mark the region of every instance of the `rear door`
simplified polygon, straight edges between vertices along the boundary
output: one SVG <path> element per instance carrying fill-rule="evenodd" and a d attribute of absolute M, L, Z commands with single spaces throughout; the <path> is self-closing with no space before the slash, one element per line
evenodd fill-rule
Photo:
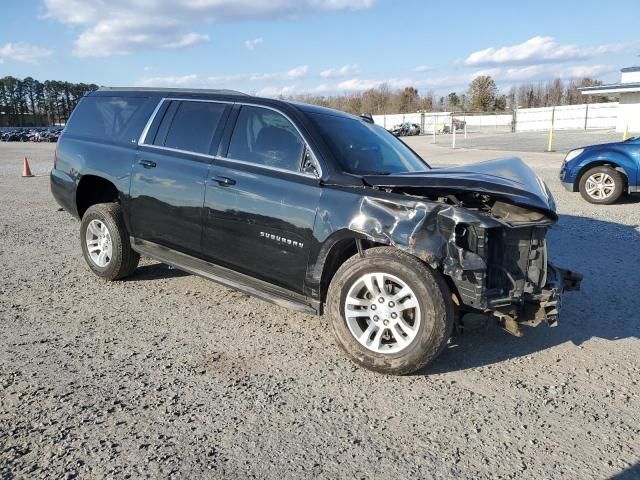
<path fill-rule="evenodd" d="M 215 262 L 296 292 L 302 292 L 312 239 L 313 228 L 321 190 L 317 174 L 311 169 L 305 173 L 303 166 L 305 158 L 318 165 L 302 135 L 289 118 L 275 110 L 261 106 L 241 105 L 232 133 L 228 126 L 228 152 L 224 151 L 213 162 L 205 193 L 203 250 L 205 255 Z"/>
<path fill-rule="evenodd" d="M 220 139 L 226 118 L 230 109 L 229 104 L 210 101 L 190 100 L 164 100 L 144 138 L 141 143 L 131 176 L 129 219 L 133 236 L 160 244 L 193 255 L 201 255 L 202 212 L 206 181 L 213 151 Z"/>

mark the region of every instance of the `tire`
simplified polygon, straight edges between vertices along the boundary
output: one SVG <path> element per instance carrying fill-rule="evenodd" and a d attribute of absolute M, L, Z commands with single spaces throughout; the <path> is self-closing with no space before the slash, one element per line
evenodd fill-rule
<path fill-rule="evenodd" d="M 621 173 L 613 168 L 605 165 L 591 168 L 583 174 L 579 183 L 579 190 L 582 197 L 588 202 L 594 204 L 613 204 L 620 198 L 623 193 L 625 183 Z M 599 183 L 604 188 L 598 188 Z"/>
<path fill-rule="evenodd" d="M 132 250 L 128 233 L 125 228 L 120 205 L 116 203 L 101 203 L 89 207 L 83 216 L 80 231 L 80 239 L 84 257 L 91 270 L 98 276 L 110 281 L 124 278 L 132 274 L 137 267 L 140 257 L 138 253 Z M 100 261 L 100 255 L 103 251 L 107 254 Z M 90 253 L 90 243 L 93 248 Z"/>
<path fill-rule="evenodd" d="M 420 370 L 439 355 L 445 347 L 453 329 L 454 313 L 450 290 L 438 272 L 431 269 L 417 258 L 391 247 L 376 247 L 364 251 L 362 256 L 356 255 L 347 260 L 338 270 L 331 281 L 327 296 L 327 309 L 334 334 L 339 345 L 355 362 L 367 369 L 385 374 L 404 375 Z M 371 289 L 375 290 L 380 281 L 366 282 L 366 278 L 376 278 L 379 274 L 383 275 L 382 283 L 386 285 L 384 294 L 377 288 L 376 297 L 370 297 Z M 410 289 L 412 295 L 391 301 L 400 289 L 404 289 L 403 284 Z M 413 299 L 418 308 L 408 308 L 400 312 Z M 367 304 L 362 306 L 354 305 L 353 301 Z M 377 295 L 384 296 L 384 302 L 380 303 L 380 299 Z M 356 339 L 357 334 L 365 343 Z"/>

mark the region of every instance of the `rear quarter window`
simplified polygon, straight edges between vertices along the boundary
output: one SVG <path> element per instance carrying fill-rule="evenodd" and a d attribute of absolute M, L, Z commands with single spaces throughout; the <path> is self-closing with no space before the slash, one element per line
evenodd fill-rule
<path fill-rule="evenodd" d="M 90 96 L 82 99 L 65 129 L 66 134 L 75 135 L 116 142 L 124 142 L 137 141 L 137 137 L 141 132 L 146 118 L 142 118 L 145 105 L 149 103 L 149 98 L 143 97 L 122 97 Z"/>

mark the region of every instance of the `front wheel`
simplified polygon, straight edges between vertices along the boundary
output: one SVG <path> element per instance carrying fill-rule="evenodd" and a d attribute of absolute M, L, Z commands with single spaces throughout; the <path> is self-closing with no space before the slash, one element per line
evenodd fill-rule
<path fill-rule="evenodd" d="M 611 204 L 617 201 L 624 191 L 624 181 L 621 173 L 611 167 L 605 165 L 593 168 L 585 172 L 580 181 L 579 190 L 583 198 L 587 201 L 594 204 Z"/>
<path fill-rule="evenodd" d="M 453 310 L 450 291 L 439 273 L 433 270 L 416 258 L 391 247 L 377 247 L 365 251 L 363 256 L 356 255 L 345 262 L 336 273 L 330 285 L 327 300 L 328 311 L 335 336 L 342 349 L 357 363 L 368 369 L 382 373 L 402 375 L 414 372 L 422 368 L 435 358 L 445 347 L 453 327 Z"/>
<path fill-rule="evenodd" d="M 91 206 L 83 215 L 80 231 L 82 249 L 86 262 L 95 274 L 107 280 L 118 280 L 131 274 L 137 267 L 140 257 L 138 253 L 132 250 L 128 233 L 125 227 L 120 206 L 115 203 L 104 203 Z"/>

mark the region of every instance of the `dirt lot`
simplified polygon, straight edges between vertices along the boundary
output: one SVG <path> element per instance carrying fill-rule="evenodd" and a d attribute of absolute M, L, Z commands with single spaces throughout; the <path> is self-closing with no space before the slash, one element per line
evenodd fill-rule
<path fill-rule="evenodd" d="M 20 179 L 22 156 L 29 155 L 35 174 L 47 174 L 54 145 L 0 144 L 0 383 L 0 478 L 263 478 L 583 478 L 640 478 L 640 352 L 639 195 L 613 207 L 590 206 L 576 194 L 564 193 L 556 178 L 560 154 L 523 154 L 555 194 L 563 218 L 550 235 L 551 257 L 556 263 L 584 273 L 583 290 L 566 296 L 559 327 L 529 329 L 520 340 L 494 327 L 460 336 L 427 371 L 408 377 L 384 377 L 356 367 L 337 349 L 325 319 L 294 313 L 147 260 L 130 280 L 105 284 L 90 273 L 81 255 L 77 222 L 59 210 L 50 195 L 47 176 Z M 501 155 L 505 152 L 450 150 L 429 145 L 426 137 L 411 140 L 435 165 L 454 164 Z"/>

